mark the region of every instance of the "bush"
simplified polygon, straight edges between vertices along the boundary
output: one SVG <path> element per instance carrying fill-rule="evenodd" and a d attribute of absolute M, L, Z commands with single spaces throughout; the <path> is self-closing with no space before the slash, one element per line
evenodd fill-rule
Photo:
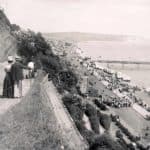
<path fill-rule="evenodd" d="M 37 56 L 37 55 L 39 52 L 45 55 L 49 50 L 49 53 L 52 53 L 50 45 L 48 44 L 42 36 L 41 33 L 37 33 L 37 34 L 32 31 L 29 30 L 28 32 L 24 32 L 20 31 L 19 34 L 17 34 L 15 35 L 17 39 L 18 43 L 18 54 L 22 56 L 24 56 L 29 59 L 32 57 L 30 56 Z"/>
<path fill-rule="evenodd" d="M 116 122 L 116 115 L 111 114 L 110 116 L 113 122 Z"/>
<path fill-rule="evenodd" d="M 50 76 L 54 78 L 54 73 L 56 76 L 56 72 L 57 74 L 61 69 L 62 71 L 62 68 L 60 64 L 59 58 L 57 56 L 53 55 L 48 55 L 48 56 L 41 54 L 39 57 L 39 59 L 41 63 L 42 67 L 45 72 L 49 73 Z"/>
<path fill-rule="evenodd" d="M 99 120 L 101 125 L 102 125 L 104 129 L 108 131 L 110 129 L 111 121 L 111 117 L 109 115 L 102 113 L 101 113 L 98 111 Z"/>
<path fill-rule="evenodd" d="M 67 108 L 70 114 L 75 122 L 77 121 L 81 121 L 83 117 L 83 113 L 84 113 L 81 103 L 81 99 L 78 97 L 71 95 L 73 94 L 69 94 L 67 95 L 62 98 L 63 102 Z"/>
<path fill-rule="evenodd" d="M 142 145 L 143 144 L 137 143 L 137 148 L 141 150 L 147 150 L 147 148 Z"/>
<path fill-rule="evenodd" d="M 98 101 L 100 100 L 96 99 L 95 98 L 94 102 L 98 108 L 99 108 L 104 111 L 108 109 L 107 108 L 105 104 Z"/>
<path fill-rule="evenodd" d="M 99 120 L 96 109 L 90 104 L 86 104 L 86 108 L 85 112 L 86 114 L 89 118 L 90 122 L 92 128 L 95 133 L 99 134 Z"/>
<path fill-rule="evenodd" d="M 105 148 L 111 150 L 125 150 L 119 143 L 115 141 L 107 134 L 103 134 L 102 136 L 97 137 L 92 145 L 91 144 L 90 150 L 96 150 L 96 148 Z"/>
<path fill-rule="evenodd" d="M 147 111 L 150 112 L 150 107 L 149 108 L 148 106 Z"/>
<path fill-rule="evenodd" d="M 70 91 L 72 88 L 72 87 L 76 87 L 77 82 L 77 78 L 74 73 L 73 75 L 73 72 L 69 71 L 68 71 L 63 71 L 58 74 L 59 86 L 61 86 L 66 90 Z"/>
<path fill-rule="evenodd" d="M 121 124 L 122 123 L 113 118 L 116 124 L 127 137 L 128 135 L 128 137 L 132 142 L 136 142 L 140 140 L 140 137 L 135 136 L 130 133 L 128 129 Z M 115 117 L 113 116 L 111 115 L 111 117 Z"/>
<path fill-rule="evenodd" d="M 116 140 L 120 143 L 120 145 L 126 150 L 128 150 L 128 145 L 124 139 L 122 138 L 120 138 Z"/>
<path fill-rule="evenodd" d="M 94 97 L 98 97 L 99 96 L 98 91 L 98 90 L 92 87 L 88 87 L 88 96 Z"/>
<path fill-rule="evenodd" d="M 136 150 L 134 146 L 130 143 L 129 145 L 128 143 L 128 148 L 131 150 Z"/>
<path fill-rule="evenodd" d="M 116 133 L 116 137 L 120 139 L 124 138 L 123 137 L 123 135 L 120 130 L 117 130 Z"/>
<path fill-rule="evenodd" d="M 20 26 L 19 26 L 15 24 L 11 24 L 11 27 L 12 31 L 19 31 L 20 30 Z"/>

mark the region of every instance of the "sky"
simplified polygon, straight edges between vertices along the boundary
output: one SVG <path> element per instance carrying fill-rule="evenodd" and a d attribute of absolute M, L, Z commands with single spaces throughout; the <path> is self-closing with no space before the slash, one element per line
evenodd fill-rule
<path fill-rule="evenodd" d="M 6 14 L 11 22 L 19 25 L 25 29 L 29 28 L 35 31 L 46 32 L 88 32 L 110 34 L 117 34 L 136 35 L 146 37 L 150 37 L 150 0 L 0 0 L 0 6 L 3 7 Z"/>

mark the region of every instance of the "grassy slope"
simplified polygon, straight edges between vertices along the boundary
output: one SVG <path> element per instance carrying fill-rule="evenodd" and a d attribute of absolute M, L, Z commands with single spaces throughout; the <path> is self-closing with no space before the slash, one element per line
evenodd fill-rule
<path fill-rule="evenodd" d="M 60 149 L 61 142 L 60 141 L 57 134 L 59 133 L 55 130 L 57 130 L 56 119 L 53 114 L 53 110 L 49 109 L 46 104 L 44 104 L 41 97 L 40 96 L 40 86 L 39 86 L 42 77 L 36 80 L 33 86 L 27 96 L 23 98 L 23 100 L 2 116 L 0 116 L 0 150 L 42 150 L 49 150 L 51 149 L 56 150 Z"/>

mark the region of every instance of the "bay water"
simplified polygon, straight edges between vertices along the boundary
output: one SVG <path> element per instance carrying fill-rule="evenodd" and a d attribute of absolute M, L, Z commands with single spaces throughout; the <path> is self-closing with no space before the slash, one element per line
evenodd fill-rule
<path fill-rule="evenodd" d="M 90 41 L 82 42 L 78 43 L 78 47 L 82 50 L 84 55 L 93 59 L 110 60 L 115 60 L 134 61 L 146 61 L 150 62 L 150 41 L 138 40 L 126 40 L 124 41 Z M 109 64 L 109 65 L 110 68 L 114 70 L 119 71 L 131 77 L 131 81 L 141 87 L 150 87 L 150 65 L 142 65 L 124 64 L 126 65 L 118 64 Z M 108 66 L 107 64 L 101 64 L 104 66 Z"/>

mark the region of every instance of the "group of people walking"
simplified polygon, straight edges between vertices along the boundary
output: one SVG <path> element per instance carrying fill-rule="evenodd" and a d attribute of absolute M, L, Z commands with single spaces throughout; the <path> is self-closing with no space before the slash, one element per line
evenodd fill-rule
<path fill-rule="evenodd" d="M 24 78 L 23 69 L 27 69 L 31 70 L 28 67 L 22 64 L 22 60 L 20 56 L 15 56 L 15 60 L 14 62 L 13 56 L 8 56 L 8 62 L 4 69 L 6 73 L 3 84 L 3 97 L 6 98 L 11 98 L 20 97 L 21 99 L 22 95 L 22 81 Z M 18 93 L 18 95 L 15 94 Z M 19 91 L 16 91 L 17 90 Z"/>

